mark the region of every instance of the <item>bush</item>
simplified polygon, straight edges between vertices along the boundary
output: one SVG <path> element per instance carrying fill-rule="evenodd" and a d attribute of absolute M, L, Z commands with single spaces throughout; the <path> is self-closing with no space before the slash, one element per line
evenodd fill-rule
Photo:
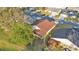
<path fill-rule="evenodd" d="M 20 44 L 24 45 L 28 44 L 33 40 L 33 36 L 31 26 L 27 24 L 23 23 L 15 23 L 12 27 L 12 32 L 11 36 L 12 34 L 10 41 L 11 42 L 16 44 Z"/>

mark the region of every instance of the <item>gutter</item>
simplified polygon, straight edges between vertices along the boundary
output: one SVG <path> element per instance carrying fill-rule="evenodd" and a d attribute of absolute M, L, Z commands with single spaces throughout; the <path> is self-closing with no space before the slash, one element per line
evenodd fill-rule
<path fill-rule="evenodd" d="M 46 37 L 50 32 L 52 30 L 56 27 L 56 23 L 44 36 L 42 37 Z"/>

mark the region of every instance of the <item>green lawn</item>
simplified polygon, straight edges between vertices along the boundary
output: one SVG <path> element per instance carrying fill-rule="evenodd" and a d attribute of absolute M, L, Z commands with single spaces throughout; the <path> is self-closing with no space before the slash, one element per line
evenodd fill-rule
<path fill-rule="evenodd" d="M 11 28 L 9 32 L 5 32 L 4 30 L 0 28 L 0 43 L 1 41 L 0 46 L 0 50 L 3 50 L 1 49 L 5 50 L 9 50 L 7 49 L 12 50 L 10 49 L 15 50 L 19 50 L 17 49 L 21 50 L 20 49 L 15 47 L 17 46 L 18 47 L 22 47 L 22 49 L 26 47 L 26 45 L 32 42 L 33 38 L 32 30 L 31 25 L 26 24 L 22 23 L 24 24 L 20 23 L 15 23 Z M 4 47 L 5 49 L 2 48 Z M 8 47 L 7 48 L 7 46 L 8 46 Z"/>
<path fill-rule="evenodd" d="M 13 50 L 11 51 L 16 50 L 23 50 L 28 47 L 26 46 L 32 42 L 34 37 L 32 31 L 31 25 L 30 25 L 26 23 L 24 23 L 24 18 L 22 17 L 24 17 L 22 9 L 18 8 L 4 8 L 2 9 L 1 7 L 0 12 L 0 50 L 4 50 L 2 51 L 6 50 L 10 51 Z"/>

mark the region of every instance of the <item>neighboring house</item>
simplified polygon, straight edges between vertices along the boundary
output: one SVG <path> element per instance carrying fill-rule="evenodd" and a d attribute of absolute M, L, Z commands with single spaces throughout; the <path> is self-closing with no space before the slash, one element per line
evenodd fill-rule
<path fill-rule="evenodd" d="M 67 45 L 71 43 L 67 43 L 66 41 L 69 41 L 72 42 L 73 45 L 79 47 L 79 29 L 75 29 L 75 28 L 64 28 L 64 29 L 56 29 L 56 31 L 54 32 L 54 34 L 52 35 L 53 38 L 59 38 L 58 40 L 60 39 L 60 41 L 62 41 L 64 43 L 67 44 Z M 66 42 L 66 43 L 65 42 Z"/>
<path fill-rule="evenodd" d="M 39 20 L 35 22 L 37 23 L 34 23 L 33 30 L 33 32 L 41 38 L 46 37 L 44 36 L 48 35 L 49 32 L 53 29 L 55 29 L 53 28 L 57 25 L 52 21 L 51 23 L 49 20 L 45 19 L 43 20 Z"/>
<path fill-rule="evenodd" d="M 60 18 L 62 17 L 67 18 L 68 17 L 67 10 L 65 9 L 61 9 L 61 13 Z"/>
<path fill-rule="evenodd" d="M 61 13 L 60 18 L 62 17 L 67 18 L 69 16 L 67 14 Z"/>
<path fill-rule="evenodd" d="M 51 11 L 51 15 L 49 16 L 53 16 L 60 15 L 58 14 L 62 11 L 61 10 L 60 8 L 47 8 Z"/>
<path fill-rule="evenodd" d="M 68 14 L 68 16 L 72 18 L 76 18 L 77 16 L 77 12 L 73 11 L 69 11 Z"/>
<path fill-rule="evenodd" d="M 79 13 L 79 7 L 68 7 L 67 9 L 69 10 L 78 11 Z"/>
<path fill-rule="evenodd" d="M 74 49 L 79 50 L 79 48 L 73 43 L 69 40 L 68 39 L 60 38 L 51 38 L 53 41 L 53 39 L 57 41 L 61 42 L 61 46 L 63 46 L 63 48 L 67 48 L 71 50 L 72 51 L 76 50 Z"/>
<path fill-rule="evenodd" d="M 25 22 L 30 23 L 28 24 L 32 24 L 36 21 L 42 19 L 48 19 L 50 21 L 54 20 L 54 18 L 49 16 L 48 14 L 48 16 L 42 15 L 39 11 L 39 13 L 35 11 L 35 8 L 31 7 L 30 8 L 26 8 L 24 12 L 26 16 L 24 17 L 26 17 Z M 41 11 L 44 12 L 44 11 L 45 10 Z M 48 13 L 50 13 L 49 10 Z M 40 8 L 40 7 L 39 6 L 39 8 Z"/>
<path fill-rule="evenodd" d="M 67 8 L 63 9 L 62 8 L 61 15 L 62 16 L 66 18 L 67 17 L 76 18 L 78 11 L 76 10 L 72 10 L 75 8 L 70 9 L 70 8 L 65 9 Z"/>
<path fill-rule="evenodd" d="M 64 51 L 62 50 L 69 51 L 75 51 L 79 50 L 79 48 L 70 41 L 68 39 L 60 38 L 49 38 L 48 43 L 47 41 L 48 44 L 47 45 L 49 50 L 53 50 Z"/>

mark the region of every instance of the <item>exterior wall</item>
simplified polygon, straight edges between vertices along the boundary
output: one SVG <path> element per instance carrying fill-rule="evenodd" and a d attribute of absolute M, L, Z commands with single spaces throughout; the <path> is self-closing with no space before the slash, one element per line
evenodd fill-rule
<path fill-rule="evenodd" d="M 44 37 L 45 37 L 54 29 L 56 25 L 54 25 L 46 34 Z"/>
<path fill-rule="evenodd" d="M 56 25 L 50 29 L 46 34 L 44 37 L 42 37 L 44 44 L 45 48 L 48 40 L 51 36 L 51 35 L 54 31 L 56 27 L 55 28 Z M 53 28 L 54 28 L 54 29 L 53 30 Z"/>

